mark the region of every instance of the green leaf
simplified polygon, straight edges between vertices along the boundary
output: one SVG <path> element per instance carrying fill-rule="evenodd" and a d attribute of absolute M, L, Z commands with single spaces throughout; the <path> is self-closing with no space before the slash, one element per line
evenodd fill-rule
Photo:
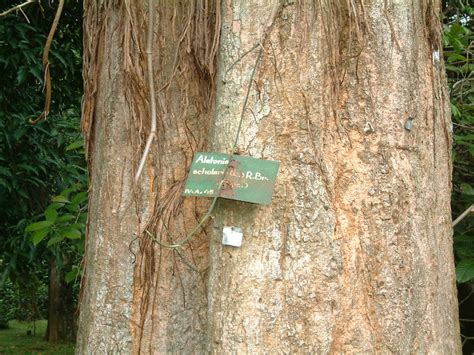
<path fill-rule="evenodd" d="M 60 234 L 69 239 L 80 239 L 82 235 L 80 231 L 76 229 L 71 228 L 67 228 L 60 231 Z"/>
<path fill-rule="evenodd" d="M 470 259 L 466 259 L 468 260 L 461 260 L 456 266 L 456 277 L 458 282 L 461 283 L 466 282 L 474 278 L 474 260 Z"/>
<path fill-rule="evenodd" d="M 79 207 L 76 205 L 72 204 L 68 204 L 66 207 L 67 210 L 72 213 L 76 213 L 79 212 Z"/>
<path fill-rule="evenodd" d="M 77 251 L 80 255 L 83 255 L 84 253 L 84 239 L 78 239 L 74 241 L 75 245 L 75 247 Z"/>
<path fill-rule="evenodd" d="M 63 215 L 59 217 L 58 218 L 56 222 L 60 223 L 64 222 L 68 222 L 75 219 L 76 218 L 72 215 L 70 214 L 67 214 Z"/>
<path fill-rule="evenodd" d="M 45 216 L 47 221 L 50 221 L 54 223 L 57 220 L 58 214 L 57 210 L 53 208 L 49 207 L 48 207 L 45 212 Z"/>
<path fill-rule="evenodd" d="M 467 61 L 467 58 L 464 56 L 457 53 L 453 53 L 449 55 L 448 56 L 447 61 L 448 63 L 452 63 L 458 61 Z"/>
<path fill-rule="evenodd" d="M 454 138 L 456 142 L 464 141 L 469 142 L 474 142 L 474 134 L 470 134 L 460 135 L 454 134 L 453 137 Z"/>
<path fill-rule="evenodd" d="M 85 224 L 81 223 L 75 223 L 71 225 L 70 224 L 69 228 L 77 229 L 80 230 L 85 228 Z"/>
<path fill-rule="evenodd" d="M 17 79 L 16 77 L 17 83 L 17 85 L 21 85 L 25 80 L 27 75 L 27 67 L 21 67 L 17 73 Z"/>
<path fill-rule="evenodd" d="M 75 280 L 78 274 L 78 270 L 76 269 L 69 271 L 65 276 L 65 282 L 69 284 L 70 283 Z"/>
<path fill-rule="evenodd" d="M 458 38 L 460 34 L 461 35 L 465 33 L 465 28 L 460 24 L 456 22 L 450 26 L 449 34 L 454 38 Z"/>
<path fill-rule="evenodd" d="M 53 51 L 50 53 L 62 63 L 64 67 L 67 67 L 67 64 L 64 58 L 56 51 Z"/>
<path fill-rule="evenodd" d="M 46 236 L 49 232 L 49 229 L 40 229 L 42 230 L 38 230 L 33 233 L 31 239 L 33 243 L 35 246 L 39 244 Z"/>
<path fill-rule="evenodd" d="M 464 49 L 464 46 L 462 42 L 457 38 L 452 38 L 451 37 L 450 42 L 453 47 L 455 51 L 459 53 L 460 52 Z"/>
<path fill-rule="evenodd" d="M 67 203 L 71 202 L 65 197 L 60 195 L 56 196 L 55 195 L 52 199 L 53 202 Z"/>
<path fill-rule="evenodd" d="M 60 195 L 64 197 L 69 198 L 69 196 L 71 192 L 75 192 L 80 189 L 81 189 L 82 185 L 78 183 L 76 183 L 62 191 L 60 194 Z"/>
<path fill-rule="evenodd" d="M 38 81 L 42 82 L 43 78 L 43 74 L 41 68 L 38 66 L 32 66 L 29 68 L 29 72 L 34 75 L 34 76 Z"/>
<path fill-rule="evenodd" d="M 0 166 L 0 174 L 2 175 L 11 177 L 12 175 L 9 168 L 3 167 Z"/>
<path fill-rule="evenodd" d="M 27 130 L 25 127 L 22 127 L 20 128 L 14 132 L 14 137 L 16 141 L 18 141 L 23 137 Z"/>
<path fill-rule="evenodd" d="M 461 189 L 463 194 L 468 195 L 474 195 L 474 188 L 470 185 L 466 183 L 461 183 Z"/>
<path fill-rule="evenodd" d="M 459 67 L 452 65 L 447 64 L 446 67 L 445 65 L 446 70 L 451 71 L 456 73 L 460 73 L 460 71 L 461 71 Z"/>
<path fill-rule="evenodd" d="M 472 154 L 470 155 L 474 157 L 474 146 L 471 146 L 469 149 L 469 153 Z"/>
<path fill-rule="evenodd" d="M 461 115 L 460 111 L 459 110 L 456 105 L 455 106 L 452 102 L 451 104 L 451 111 L 454 117 L 460 117 Z"/>
<path fill-rule="evenodd" d="M 80 148 L 84 147 L 84 142 L 83 140 L 79 140 L 70 144 L 66 147 L 66 151 L 74 150 Z"/>
<path fill-rule="evenodd" d="M 47 246 L 48 248 L 62 241 L 63 239 L 64 241 L 64 237 L 62 236 L 56 236 L 52 238 L 48 241 Z"/>
<path fill-rule="evenodd" d="M 82 203 L 87 200 L 88 196 L 87 192 L 80 192 L 73 197 L 71 201 L 72 203 L 77 205 Z"/>
<path fill-rule="evenodd" d="M 46 220 L 44 221 L 42 221 L 30 224 L 25 228 L 25 232 L 31 232 L 44 229 L 49 227 L 54 224 L 53 223 L 53 222 Z"/>
<path fill-rule="evenodd" d="M 56 202 L 52 203 L 47 207 L 50 208 L 57 210 L 65 205 L 63 204 L 65 203 L 61 203 Z"/>
<path fill-rule="evenodd" d="M 16 166 L 22 169 L 32 173 L 32 174 L 36 174 L 37 170 L 34 166 L 25 163 L 21 163 Z"/>

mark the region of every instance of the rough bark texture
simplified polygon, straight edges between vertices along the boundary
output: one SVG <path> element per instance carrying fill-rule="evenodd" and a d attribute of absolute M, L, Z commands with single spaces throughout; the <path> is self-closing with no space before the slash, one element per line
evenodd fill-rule
<path fill-rule="evenodd" d="M 91 171 L 90 213 L 77 353 L 459 353 L 459 341 L 450 220 L 451 132 L 439 42 L 438 3 L 430 1 L 382 0 L 363 2 L 224 1 L 156 1 L 153 61 L 158 113 L 158 137 L 138 185 L 132 181 L 150 127 L 145 42 L 148 17 L 146 1 L 85 1 L 85 92 L 83 122 Z M 237 147 L 240 154 L 282 162 L 272 205 L 264 206 L 222 200 L 218 203 L 208 237 L 203 229 L 189 244 L 177 249 L 160 248 L 153 238 L 167 244 L 182 240 L 199 220 L 206 207 L 206 199 L 182 199 L 181 192 L 193 152 L 204 149 L 231 153 L 248 86 L 252 87 Z M 220 245 L 222 226 L 242 226 L 245 237 L 243 246 L 237 249 Z M 210 273 L 205 272 L 210 241 Z M 413 129 L 407 130 L 403 125 L 413 117 Z M 214 80 L 216 51 L 220 64 Z"/>
<path fill-rule="evenodd" d="M 48 319 L 47 330 L 44 338 L 49 342 L 72 341 L 76 338 L 76 313 L 74 295 L 74 291 L 71 285 L 66 284 L 64 280 L 65 273 L 58 269 L 55 258 L 51 257 L 49 263 L 50 267 L 49 272 L 48 299 Z"/>
<path fill-rule="evenodd" d="M 219 3 L 155 1 L 153 52 L 155 92 L 158 110 L 158 127 L 157 138 L 139 182 L 134 184 L 133 179 L 150 126 L 149 97 L 146 57 L 146 46 L 148 15 L 148 1 L 85 1 L 85 97 L 83 107 L 83 129 L 86 134 L 86 148 L 89 154 L 91 178 L 89 224 L 77 352 L 160 353 L 204 349 L 207 326 L 206 278 L 208 247 L 204 230 L 197 234 L 190 243 L 177 250 L 161 249 L 151 238 L 145 229 L 161 242 L 171 244 L 180 240 L 195 226 L 207 204 L 205 200 L 185 199 L 181 196 L 182 188 L 194 151 L 202 150 L 206 146 L 214 99 L 214 68 L 220 28 L 217 9 Z M 194 272 L 187 264 L 199 270 Z"/>
<path fill-rule="evenodd" d="M 133 158 L 136 153 L 132 144 L 134 136 L 127 128 L 134 125 L 132 113 L 125 97 L 127 85 L 123 66 L 124 51 L 123 30 L 127 25 L 124 20 L 124 10 L 113 5 L 95 1 L 86 1 L 84 5 L 85 11 L 84 38 L 85 36 L 84 66 L 85 94 L 83 112 L 83 125 L 87 135 L 86 141 L 91 159 L 90 167 L 91 181 L 89 211 L 89 222 L 85 261 L 85 276 L 83 280 L 77 345 L 76 350 L 77 354 L 94 353 L 112 353 L 127 352 L 131 348 L 132 338 L 129 324 L 132 314 L 133 255 L 129 247 L 137 230 L 138 220 L 133 202 L 133 193 L 130 187 L 132 183 Z"/>
<path fill-rule="evenodd" d="M 273 2 L 228 1 L 224 6 L 217 95 L 216 120 L 211 141 L 214 151 L 228 151 L 235 136 L 247 85 L 253 88 L 238 147 L 242 154 L 282 161 L 273 203 L 270 207 L 223 201 L 218 207 L 211 247 L 209 298 L 210 350 L 215 353 L 454 353 L 460 352 L 450 218 L 451 150 L 450 118 L 439 44 L 439 21 L 435 16 L 438 4 L 407 1 L 374 1 L 356 5 L 351 2 L 316 2 L 315 7 L 286 3 L 272 20 Z M 218 241 L 224 224 L 244 228 L 243 248 L 223 247 Z M 256 61 L 257 49 L 235 64 L 242 54 L 259 43 L 263 44 L 263 56 L 253 83 L 248 81 Z M 414 118 L 412 131 L 403 128 L 408 117 Z"/>
<path fill-rule="evenodd" d="M 48 298 L 48 318 L 47 331 L 45 336 L 45 340 L 49 342 L 57 342 L 60 338 L 59 334 L 60 332 L 60 316 L 61 294 L 61 281 L 58 274 L 58 270 L 54 261 L 52 257 L 49 262 L 50 267 L 49 270 Z"/>
<path fill-rule="evenodd" d="M 198 222 L 207 204 L 205 200 L 182 198 L 182 189 L 194 152 L 206 149 L 214 99 L 214 70 L 218 31 L 214 17 L 216 5 L 196 1 L 173 2 L 164 1 L 157 3 L 156 20 L 156 40 L 154 45 L 157 98 L 159 110 L 158 136 L 152 166 L 147 169 L 152 186 L 146 188 L 152 208 L 151 218 L 147 221 L 146 229 L 163 243 L 174 244 L 184 239 L 186 235 Z M 207 283 L 208 249 L 207 236 L 201 231 L 190 242 L 177 249 L 160 248 L 147 234 L 142 235 L 135 269 L 132 330 L 134 339 L 133 353 L 180 353 L 192 349 L 197 352 L 204 350 L 207 325 Z"/>

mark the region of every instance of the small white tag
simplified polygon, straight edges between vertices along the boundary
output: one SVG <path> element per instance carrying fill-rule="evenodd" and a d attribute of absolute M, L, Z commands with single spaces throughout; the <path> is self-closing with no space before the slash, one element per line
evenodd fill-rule
<path fill-rule="evenodd" d="M 227 245 L 238 247 L 242 246 L 243 233 L 241 228 L 237 227 L 227 227 L 227 226 L 223 228 L 223 235 L 222 244 Z"/>

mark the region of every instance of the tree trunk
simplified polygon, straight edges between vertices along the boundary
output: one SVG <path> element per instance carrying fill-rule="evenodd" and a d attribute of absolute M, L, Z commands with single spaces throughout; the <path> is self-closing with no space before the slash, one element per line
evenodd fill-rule
<path fill-rule="evenodd" d="M 204 3 L 198 0 L 182 2 L 152 1 L 154 21 L 153 36 L 153 74 L 158 115 L 157 136 L 138 183 L 133 182 L 150 128 L 149 89 L 147 71 L 147 25 L 150 20 L 147 2 L 86 1 L 84 70 L 85 74 L 85 96 L 83 110 L 83 123 L 90 162 L 91 185 L 85 273 L 82 294 L 77 352 L 161 353 L 204 350 L 206 346 L 207 272 L 208 245 L 204 231 L 200 231 L 191 242 L 178 249 L 161 248 L 150 236 L 163 243 L 172 244 L 184 238 L 200 218 L 207 205 L 207 200 L 185 199 L 181 196 L 183 184 L 194 152 L 206 148 L 214 100 L 215 54 L 217 50 L 219 29 L 216 18 L 218 2 Z"/>
<path fill-rule="evenodd" d="M 215 129 L 211 140 L 214 151 L 227 151 L 235 135 L 246 89 L 251 84 L 252 94 L 243 122 L 238 150 L 256 158 L 280 160 L 281 166 L 272 206 L 267 207 L 223 200 L 217 209 L 215 238 L 211 237 L 210 305 L 209 318 L 212 353 L 263 353 L 270 348 L 272 353 L 291 353 L 303 350 L 309 353 L 456 353 L 460 352 L 450 215 L 451 151 L 450 119 L 440 50 L 438 4 L 406 1 L 374 1 L 369 4 L 350 6 L 322 1 L 313 8 L 297 4 L 276 9 L 272 3 L 230 3 L 224 7 L 220 57 Z M 239 226 L 244 230 L 244 245 L 239 249 L 223 247 L 218 241 L 223 225 Z M 241 54 L 259 44 L 264 46 L 254 81 L 248 81 L 256 64 L 257 50 L 235 65 Z M 403 128 L 407 121 L 413 121 L 412 129 Z"/>
<path fill-rule="evenodd" d="M 60 341 L 73 341 L 76 336 L 76 312 L 73 286 L 64 282 L 64 273 L 58 268 L 54 257 L 50 257 L 49 266 L 50 264 L 49 274 L 48 297 L 48 322 L 45 337 L 47 341 L 52 343 Z"/>
<path fill-rule="evenodd" d="M 57 342 L 60 338 L 59 334 L 60 332 L 60 315 L 61 293 L 61 286 L 57 267 L 53 257 L 51 257 L 49 261 L 49 273 L 48 296 L 48 318 L 47 329 L 45 337 L 46 341 L 51 342 Z"/>
<path fill-rule="evenodd" d="M 178 2 L 153 2 L 153 73 L 158 114 L 157 138 L 138 183 L 133 180 L 150 128 L 146 27 L 150 20 L 146 2 L 85 1 L 85 91 L 83 121 L 91 172 L 90 212 L 77 352 L 166 353 L 460 353 L 450 214 L 451 164 L 451 131 L 440 44 L 439 4 L 435 1 L 373 1 L 365 3 L 318 1 L 311 4 L 271 1 Z M 156 242 L 173 244 L 185 238 L 205 213 L 208 200 L 180 197 L 194 151 L 208 150 L 281 161 L 272 205 L 264 206 L 220 199 L 213 213 L 213 226 L 206 226 L 183 248 L 163 248 Z M 238 226 L 245 232 L 241 249 L 220 245 L 223 226 Z M 216 79 L 215 56 L 219 63 Z M 237 150 L 232 144 L 238 135 Z"/>

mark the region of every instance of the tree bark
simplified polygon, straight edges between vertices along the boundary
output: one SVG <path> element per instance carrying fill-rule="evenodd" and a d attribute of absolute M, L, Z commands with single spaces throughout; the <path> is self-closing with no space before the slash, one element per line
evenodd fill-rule
<path fill-rule="evenodd" d="M 74 296 L 74 291 L 72 285 L 68 285 L 64 280 L 64 272 L 57 266 L 55 257 L 51 256 L 49 263 L 50 266 L 49 271 L 48 298 L 48 322 L 45 336 L 45 340 L 51 343 L 69 341 L 73 341 L 76 336 L 76 310 Z"/>
<path fill-rule="evenodd" d="M 147 26 L 149 19 L 148 2 L 85 1 L 85 96 L 83 110 L 83 126 L 90 163 L 91 181 L 89 220 L 77 352 L 169 353 L 193 350 L 197 352 L 205 348 L 207 300 L 206 295 L 208 247 L 204 231 L 200 231 L 191 242 L 178 249 L 161 248 L 153 239 L 169 244 L 182 240 L 199 220 L 208 202 L 204 200 L 185 199 L 181 196 L 183 184 L 194 152 L 206 148 L 214 100 L 215 53 L 217 49 L 219 29 L 216 8 L 220 2 L 203 3 L 199 1 L 175 2 L 152 2 L 154 10 L 153 47 L 154 96 L 158 110 L 158 125 L 157 136 L 138 183 L 133 180 L 150 128 L 149 92 L 146 53 Z"/>
<path fill-rule="evenodd" d="M 211 140 L 214 151 L 228 151 L 235 135 L 246 88 L 251 85 L 252 91 L 237 150 L 257 158 L 280 160 L 281 166 L 273 202 L 270 207 L 222 201 L 217 209 L 211 244 L 209 332 L 211 353 L 291 353 L 303 351 L 310 353 L 460 353 L 450 211 L 451 167 L 451 145 L 450 120 L 439 38 L 439 4 L 431 2 L 379 1 L 356 5 L 319 1 L 313 7 L 293 4 L 275 9 L 273 2 L 227 2 L 224 7 L 217 95 L 216 120 Z M 222 246 L 218 240 L 224 225 L 240 226 L 244 232 L 244 245 L 239 249 Z M 254 81 L 249 79 L 256 63 L 257 50 L 235 65 L 243 53 L 258 45 L 263 46 L 262 58 Z M 405 126 L 411 120 L 414 127 Z"/>
<path fill-rule="evenodd" d="M 84 97 L 83 120 L 91 177 L 89 220 L 77 353 L 369 353 L 460 353 L 450 214 L 451 144 L 450 120 L 440 44 L 439 4 L 435 1 L 388 1 L 354 2 L 230 1 L 153 2 L 155 21 L 153 36 L 153 67 L 158 113 L 158 135 L 139 182 L 132 181 L 150 128 L 149 92 L 146 55 L 147 24 L 150 20 L 146 1 L 86 1 L 85 5 Z M 213 225 L 202 229 L 184 248 L 161 248 L 157 242 L 171 244 L 183 239 L 205 213 L 209 201 L 180 196 L 194 151 L 207 150 L 281 161 L 273 202 L 269 207 L 221 199 L 213 213 Z M 238 226 L 244 230 L 244 243 L 240 249 L 220 245 L 223 226 Z M 250 92 L 236 151 L 234 145 L 248 88 Z"/>
<path fill-rule="evenodd" d="M 60 338 L 59 334 L 60 332 L 60 315 L 61 293 L 61 288 L 60 281 L 56 264 L 53 258 L 50 258 L 49 265 L 50 265 L 49 270 L 48 298 L 48 321 L 46 335 L 45 337 L 48 342 L 57 342 Z"/>

